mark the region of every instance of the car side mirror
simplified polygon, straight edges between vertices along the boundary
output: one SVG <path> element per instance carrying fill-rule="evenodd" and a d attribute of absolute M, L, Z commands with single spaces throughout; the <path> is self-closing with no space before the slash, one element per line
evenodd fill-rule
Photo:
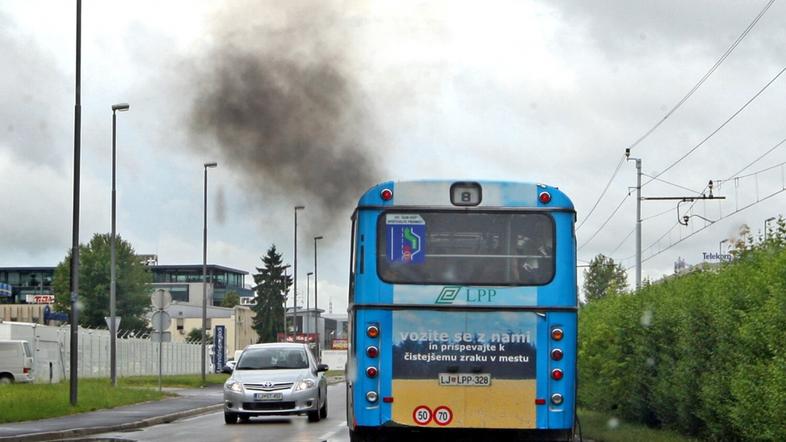
<path fill-rule="evenodd" d="M 317 372 L 325 372 L 329 370 L 329 366 L 326 364 L 318 364 L 317 367 Z"/>
<path fill-rule="evenodd" d="M 221 372 L 225 374 L 232 374 L 233 370 L 230 366 L 226 365 L 222 368 Z"/>

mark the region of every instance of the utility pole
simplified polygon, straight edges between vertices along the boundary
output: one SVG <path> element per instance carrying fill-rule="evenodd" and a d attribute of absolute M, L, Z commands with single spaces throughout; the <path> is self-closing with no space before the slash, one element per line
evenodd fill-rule
<path fill-rule="evenodd" d="M 642 174 L 641 167 L 641 158 L 630 158 L 630 148 L 627 148 L 625 154 L 628 161 L 635 161 L 637 172 L 636 201 L 636 264 L 635 285 L 637 292 L 641 287 L 641 264 L 642 260 L 641 241 L 641 203 L 642 199 L 641 194 L 641 178 Z"/>
<path fill-rule="evenodd" d="M 711 179 L 708 184 L 709 195 L 691 196 L 641 197 L 641 181 L 642 173 L 641 158 L 630 158 L 630 148 L 626 148 L 625 154 L 628 161 L 635 161 L 637 172 L 636 201 L 636 278 L 636 290 L 638 291 L 641 287 L 642 252 L 641 245 L 641 202 L 648 200 L 657 200 L 661 201 L 668 200 L 677 200 L 677 217 L 680 224 L 687 226 L 690 216 L 687 215 L 680 217 L 680 204 L 686 202 L 693 202 L 699 200 L 704 200 L 725 199 L 725 197 L 713 196 L 713 182 Z M 693 215 L 701 218 L 711 223 L 715 222 L 698 215 Z"/>

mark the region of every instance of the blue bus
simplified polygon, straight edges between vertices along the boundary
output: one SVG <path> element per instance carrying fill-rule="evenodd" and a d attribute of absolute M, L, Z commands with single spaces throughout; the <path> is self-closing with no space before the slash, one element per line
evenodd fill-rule
<path fill-rule="evenodd" d="M 470 434 L 481 440 L 512 436 L 520 439 L 571 440 L 575 417 L 577 338 L 577 301 L 575 211 L 569 198 L 557 188 L 540 184 L 494 181 L 401 181 L 380 183 L 363 194 L 352 217 L 352 231 L 349 298 L 350 343 L 347 370 L 347 420 L 352 441 L 379 440 L 392 433 L 398 440 L 407 433 L 441 437 Z"/>

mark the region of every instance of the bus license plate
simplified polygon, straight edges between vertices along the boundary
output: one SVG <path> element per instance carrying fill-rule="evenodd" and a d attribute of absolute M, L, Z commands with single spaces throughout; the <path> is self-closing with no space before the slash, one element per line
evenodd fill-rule
<path fill-rule="evenodd" d="M 450 373 L 439 373 L 439 385 L 444 386 L 490 386 L 491 382 L 491 374 L 472 374 Z"/>
<path fill-rule="evenodd" d="M 272 401 L 283 400 L 283 393 L 255 393 L 254 395 L 254 399 L 258 401 Z"/>

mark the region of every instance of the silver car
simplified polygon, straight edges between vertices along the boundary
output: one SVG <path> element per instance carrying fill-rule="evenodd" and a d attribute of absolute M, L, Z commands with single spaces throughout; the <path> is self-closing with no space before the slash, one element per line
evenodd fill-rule
<path fill-rule="evenodd" d="M 269 343 L 251 345 L 246 348 L 237 362 L 234 371 L 224 386 L 224 415 L 226 424 L 235 424 L 238 419 L 246 423 L 252 416 L 302 414 L 307 414 L 310 422 L 316 422 L 327 417 L 327 382 L 323 373 L 329 369 L 327 365 L 317 363 L 312 353 L 305 344 L 289 343 Z"/>

